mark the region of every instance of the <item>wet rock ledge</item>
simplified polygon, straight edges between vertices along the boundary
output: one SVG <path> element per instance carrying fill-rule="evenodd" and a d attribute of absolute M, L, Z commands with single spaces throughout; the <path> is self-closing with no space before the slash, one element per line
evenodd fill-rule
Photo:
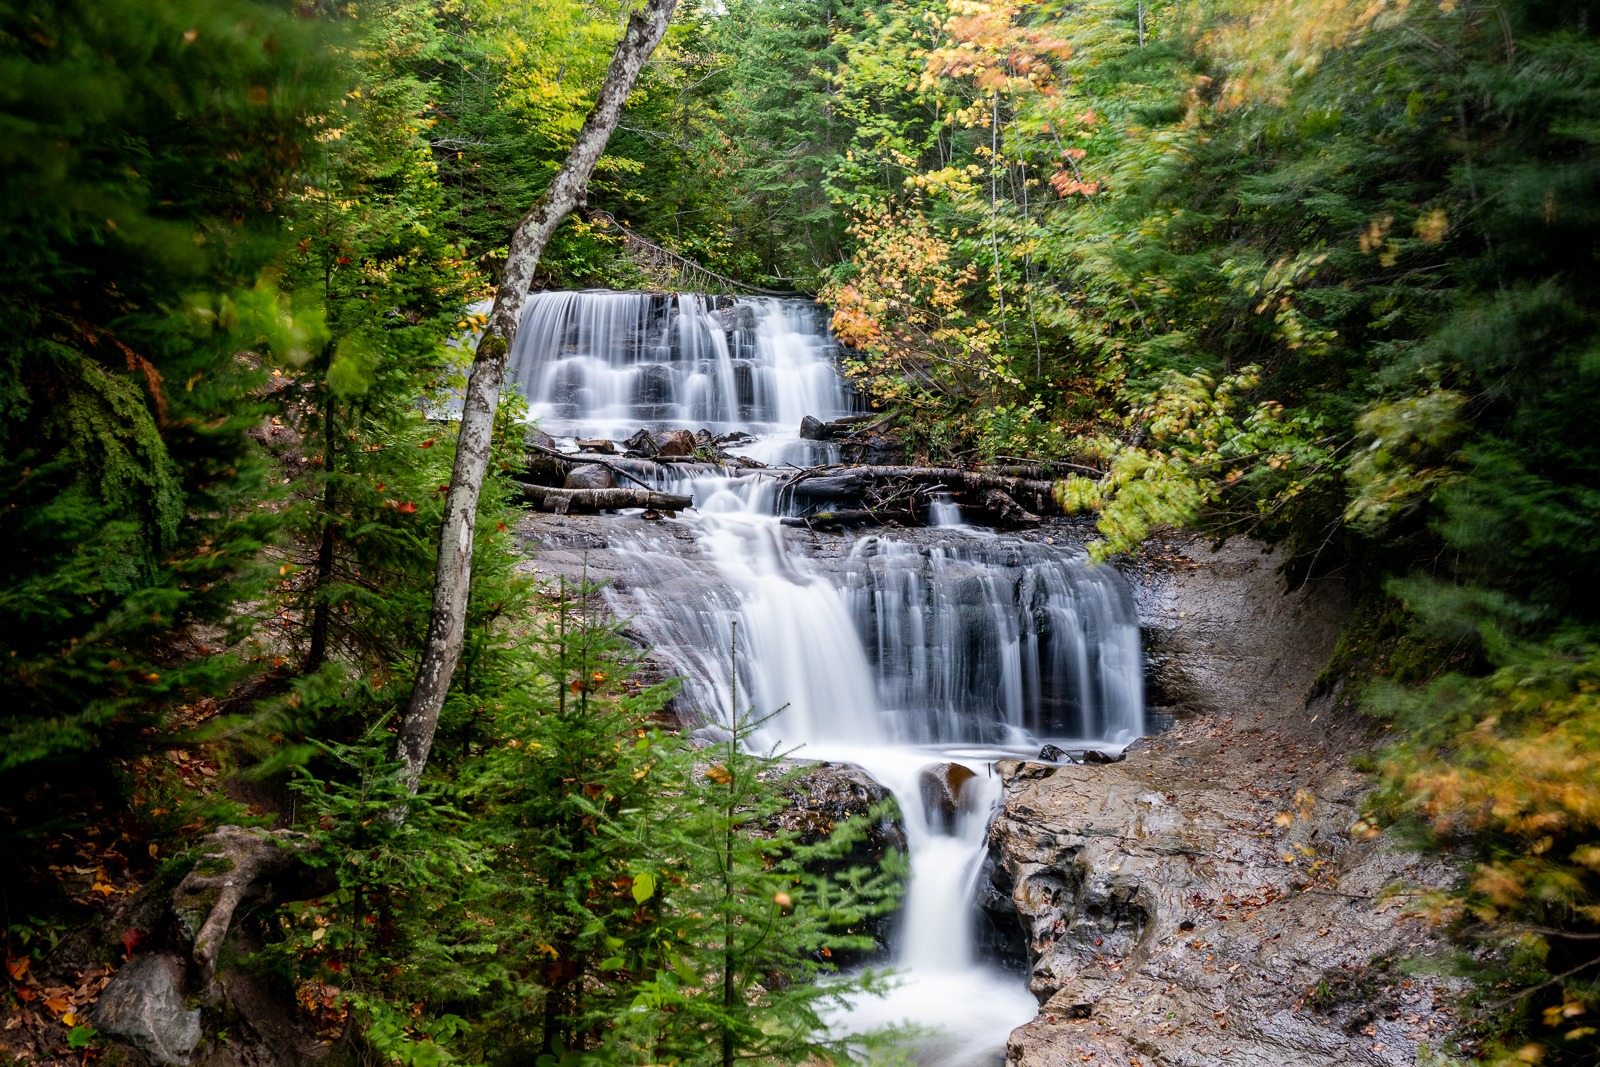
<path fill-rule="evenodd" d="M 1412 894 L 1452 883 L 1457 873 L 1443 862 L 1352 831 L 1370 787 L 1348 764 L 1349 755 L 1369 745 L 1369 724 L 1339 719 L 1328 696 L 1305 701 L 1347 610 L 1344 591 L 1330 584 L 1285 595 L 1272 556 L 1242 542 L 1213 555 L 1204 543 L 1174 539 L 1156 547 L 1167 563 L 1136 579 L 1147 633 L 1155 636 L 1153 688 L 1170 693 L 1177 726 L 1136 744 L 1123 762 L 1102 766 L 1003 761 L 1004 802 L 992 828 L 985 906 L 992 922 L 1015 921 L 1026 944 L 1030 986 L 1041 1004 L 1040 1016 L 1011 1034 L 1007 1067 L 1064 1067 L 1068 1064 L 1286 1067 L 1418 1063 L 1453 1025 L 1450 1006 L 1462 983 L 1429 971 L 1428 960 L 1445 949 L 1435 929 L 1406 910 Z"/>

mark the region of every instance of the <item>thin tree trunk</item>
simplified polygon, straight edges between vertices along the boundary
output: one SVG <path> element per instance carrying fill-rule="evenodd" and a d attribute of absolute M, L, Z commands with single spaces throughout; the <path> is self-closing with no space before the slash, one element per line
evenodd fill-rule
<path fill-rule="evenodd" d="M 331 393 L 324 396 L 324 464 L 325 487 L 323 504 L 324 524 L 316 565 L 317 569 L 312 590 L 313 618 L 309 649 L 304 672 L 308 674 L 319 669 L 326 660 L 331 611 L 331 606 L 326 599 L 325 591 L 333 570 L 337 529 L 335 509 L 336 499 L 336 482 L 335 402 Z"/>
<path fill-rule="evenodd" d="M 417 677 L 399 732 L 395 750 L 408 788 L 414 792 L 426 765 L 439 715 L 462 649 L 470 579 L 475 517 L 483 479 L 490 459 L 492 430 L 510 345 L 543 248 L 566 215 L 585 202 L 588 181 L 618 121 L 627 98 L 643 66 L 662 39 L 678 0 L 649 0 L 644 8 L 630 17 L 596 101 L 565 163 L 541 198 L 521 220 L 512 235 L 507 263 L 483 339 L 477 349 L 466 391 L 453 472 L 442 525 L 431 617 Z"/>

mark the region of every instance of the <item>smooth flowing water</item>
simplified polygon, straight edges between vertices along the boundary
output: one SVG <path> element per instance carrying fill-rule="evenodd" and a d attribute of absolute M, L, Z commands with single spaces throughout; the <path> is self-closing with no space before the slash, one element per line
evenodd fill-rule
<path fill-rule="evenodd" d="M 900 984 L 887 998 L 866 998 L 835 1023 L 851 1032 L 904 1021 L 938 1032 L 915 1050 L 924 1067 L 986 1064 L 1038 1009 L 1021 976 L 996 970 L 973 954 L 973 894 L 1001 784 L 990 768 L 999 757 L 1034 756 L 1047 738 L 1078 747 L 1121 748 L 1144 730 L 1138 626 L 1127 586 L 1114 571 L 1089 565 L 1080 552 L 968 528 L 953 501 L 935 512 L 939 535 L 870 534 L 829 553 L 780 524 L 776 480 L 758 473 L 662 467 L 653 472 L 661 489 L 694 496 L 695 508 L 676 519 L 693 530 L 693 553 L 677 537 L 621 534 L 607 541 L 626 562 L 627 579 L 613 604 L 685 679 L 683 702 L 714 722 L 731 723 L 729 641 L 733 622 L 739 623 L 738 691 L 761 713 L 785 709 L 762 727 L 759 743 L 800 757 L 857 763 L 896 795 L 903 813 L 913 875 L 892 954 Z M 815 308 L 795 301 L 752 301 L 629 293 L 549 293 L 530 297 L 513 353 L 514 373 L 547 433 L 620 439 L 642 426 L 743 430 L 760 436 L 742 452 L 769 464 L 831 462 L 830 446 L 799 439 L 794 429 L 806 414 L 829 420 L 851 410 L 853 400 L 833 367 L 837 350 Z M 953 824 L 925 810 L 919 778 L 928 767 L 947 761 L 970 768 Z"/>

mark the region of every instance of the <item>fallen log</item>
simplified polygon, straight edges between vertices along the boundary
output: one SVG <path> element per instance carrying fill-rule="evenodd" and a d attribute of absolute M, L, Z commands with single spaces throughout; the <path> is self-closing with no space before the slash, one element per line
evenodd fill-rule
<path fill-rule="evenodd" d="M 779 521 L 785 527 L 830 530 L 848 526 L 871 525 L 883 525 L 891 521 L 912 523 L 916 520 L 911 512 L 902 510 L 890 511 L 876 511 L 868 509 L 854 509 L 818 513 L 804 517 L 785 517 Z"/>
<path fill-rule="evenodd" d="M 548 448 L 532 442 L 527 442 L 527 446 L 536 453 L 566 464 L 593 464 L 606 467 L 615 475 L 619 475 L 635 482 L 647 489 L 654 489 L 649 484 L 616 464 L 593 456 L 580 457 Z"/>
<path fill-rule="evenodd" d="M 1031 479 L 963 469 L 904 466 L 872 466 L 864 465 L 840 469 L 830 473 L 830 477 L 879 480 L 902 479 L 920 483 L 941 482 L 952 491 L 1000 489 L 1010 494 L 1036 494 L 1053 501 L 1054 481 Z M 796 492 L 803 491 L 797 483 Z"/>
<path fill-rule="evenodd" d="M 692 508 L 692 497 L 649 490 L 626 488 L 596 489 L 560 489 L 518 482 L 518 488 L 523 499 L 541 509 L 558 513 L 581 512 L 630 508 L 642 508 L 673 512 Z"/>

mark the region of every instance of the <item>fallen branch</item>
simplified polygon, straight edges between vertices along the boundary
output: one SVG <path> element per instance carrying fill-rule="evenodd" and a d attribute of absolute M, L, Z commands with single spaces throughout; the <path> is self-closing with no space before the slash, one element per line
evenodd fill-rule
<path fill-rule="evenodd" d="M 524 499 L 542 509 L 559 513 L 634 508 L 644 508 L 667 511 L 685 510 L 692 507 L 692 497 L 647 490 L 624 488 L 598 489 L 562 489 L 519 483 L 518 487 Z"/>
<path fill-rule="evenodd" d="M 838 470 L 839 479 L 879 480 L 903 478 L 915 482 L 943 482 L 953 489 L 1002 489 L 1009 493 L 1029 493 L 1040 494 L 1053 500 L 1054 482 L 951 468 L 927 468 L 908 466 L 857 466 Z"/>
<path fill-rule="evenodd" d="M 784 291 L 761 288 L 734 279 L 710 270 L 697 262 L 640 236 L 608 212 L 595 210 L 589 216 L 605 225 L 616 227 L 623 235 L 628 249 L 640 262 L 640 266 L 649 274 L 670 267 L 680 276 L 676 281 L 689 283 L 671 286 L 677 290 L 703 292 L 713 290 L 714 286 L 695 283 L 699 279 L 710 279 L 721 283 L 726 288 L 734 288 L 759 294 L 783 297 L 805 297 L 811 294 L 797 291 Z"/>
<path fill-rule="evenodd" d="M 795 528 L 832 529 L 852 525 L 882 525 L 892 521 L 915 522 L 914 515 L 908 511 L 877 511 L 870 509 L 855 509 L 831 512 L 821 512 L 805 517 L 787 517 L 780 520 L 783 526 Z"/>
<path fill-rule="evenodd" d="M 1017 457 L 1002 456 L 998 459 L 1016 461 L 1011 465 L 994 465 L 988 468 L 993 472 L 1031 478 L 1048 478 L 1050 469 L 1059 469 L 1079 472 L 1099 478 L 1104 476 L 1107 472 L 1091 466 L 1060 460 L 1037 461 L 1027 460 Z"/>

